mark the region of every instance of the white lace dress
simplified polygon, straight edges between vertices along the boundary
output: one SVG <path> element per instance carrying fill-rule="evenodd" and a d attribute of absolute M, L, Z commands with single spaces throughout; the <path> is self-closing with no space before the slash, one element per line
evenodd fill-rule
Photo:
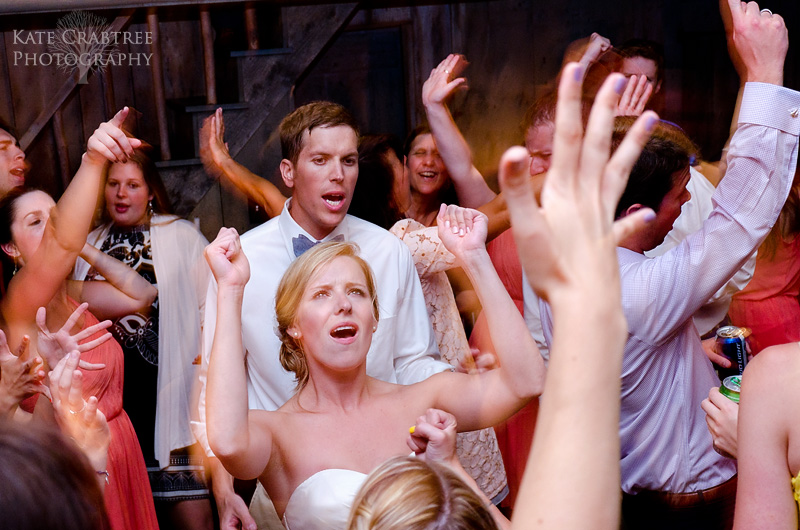
<path fill-rule="evenodd" d="M 453 292 L 445 271 L 455 266 L 455 256 L 447 250 L 439 238 L 437 227 L 427 227 L 412 219 L 405 219 L 397 223 L 389 230 L 407 245 L 411 252 L 420 278 L 428 312 L 442 357 L 454 367 L 460 357 L 469 351 L 469 346 L 456 305 Z M 502 459 L 493 428 L 459 434 L 457 440 L 457 454 L 462 465 L 475 480 L 486 496 L 493 499 L 505 491 L 507 481 Z"/>

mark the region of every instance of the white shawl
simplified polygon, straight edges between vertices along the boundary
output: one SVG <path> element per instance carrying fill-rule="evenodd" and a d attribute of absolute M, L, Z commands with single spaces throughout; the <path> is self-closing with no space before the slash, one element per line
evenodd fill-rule
<path fill-rule="evenodd" d="M 168 467 L 170 451 L 191 445 L 195 442 L 189 425 L 191 412 L 196 410 L 193 386 L 199 366 L 192 363 L 201 353 L 202 326 L 206 291 L 209 280 L 209 270 L 203 257 L 203 251 L 208 242 L 192 223 L 172 216 L 153 215 L 150 226 L 151 246 L 159 294 L 159 321 L 157 401 L 154 448 L 155 456 L 161 468 Z M 88 242 L 100 249 L 110 229 L 110 224 L 98 228 L 89 234 Z M 88 263 L 79 258 L 72 277 L 83 281 L 89 270 Z"/>

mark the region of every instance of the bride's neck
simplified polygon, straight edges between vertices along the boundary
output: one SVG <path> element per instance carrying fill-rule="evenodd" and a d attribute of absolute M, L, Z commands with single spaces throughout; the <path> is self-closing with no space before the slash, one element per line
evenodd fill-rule
<path fill-rule="evenodd" d="M 306 386 L 298 396 L 298 404 L 306 410 L 327 410 L 336 409 L 346 412 L 360 408 L 363 402 L 369 399 L 369 383 L 370 379 L 363 370 L 356 375 L 344 375 L 340 377 L 310 378 Z"/>

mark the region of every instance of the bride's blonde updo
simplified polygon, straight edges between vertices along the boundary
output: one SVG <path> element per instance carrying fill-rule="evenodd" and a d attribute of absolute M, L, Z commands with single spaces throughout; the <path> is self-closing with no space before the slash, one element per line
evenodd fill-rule
<path fill-rule="evenodd" d="M 299 391 L 307 384 L 309 375 L 307 362 L 299 340 L 291 336 L 288 330 L 295 322 L 301 300 L 309 282 L 316 272 L 339 257 L 349 257 L 359 265 L 365 276 L 368 293 L 372 301 L 373 313 L 376 323 L 379 318 L 378 302 L 373 273 L 366 261 L 358 255 L 358 246 L 350 242 L 329 242 L 316 245 L 293 262 L 284 274 L 278 287 L 275 299 L 275 309 L 277 324 L 277 333 L 281 343 L 279 357 L 282 368 L 295 374 L 296 386 L 295 391 Z"/>

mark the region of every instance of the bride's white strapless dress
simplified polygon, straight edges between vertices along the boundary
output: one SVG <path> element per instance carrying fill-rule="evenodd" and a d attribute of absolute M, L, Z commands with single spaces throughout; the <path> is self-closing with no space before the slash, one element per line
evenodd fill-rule
<path fill-rule="evenodd" d="M 285 508 L 283 519 L 283 523 L 288 530 L 336 530 L 345 528 L 354 498 L 366 478 L 365 474 L 351 470 L 341 469 L 327 469 L 316 473 L 300 484 L 293 492 Z"/>

